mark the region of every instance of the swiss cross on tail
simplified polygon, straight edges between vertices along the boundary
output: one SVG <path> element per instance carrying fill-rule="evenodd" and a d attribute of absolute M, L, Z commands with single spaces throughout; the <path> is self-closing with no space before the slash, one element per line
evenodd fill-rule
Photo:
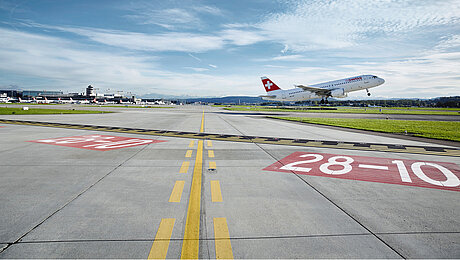
<path fill-rule="evenodd" d="M 261 77 L 262 82 L 267 93 L 268 92 L 276 90 L 279 90 L 280 88 L 274 83 L 269 79 L 266 77 Z"/>

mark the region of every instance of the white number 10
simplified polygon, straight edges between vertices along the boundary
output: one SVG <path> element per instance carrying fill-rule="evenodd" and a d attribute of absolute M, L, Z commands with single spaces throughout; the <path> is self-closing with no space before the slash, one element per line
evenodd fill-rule
<path fill-rule="evenodd" d="M 422 180 L 428 183 L 439 186 L 450 187 L 455 187 L 460 185 L 460 181 L 457 176 L 448 169 L 440 165 L 434 163 L 422 162 L 416 162 L 411 165 L 411 169 L 416 176 Z M 421 166 L 430 166 L 438 169 L 447 179 L 444 181 L 440 181 L 434 180 L 429 177 L 425 174 L 421 168 Z M 398 168 L 402 181 L 411 183 L 412 181 L 410 177 L 407 169 L 403 161 L 399 160 L 395 160 L 391 162 L 396 164 Z"/>
<path fill-rule="evenodd" d="M 448 169 L 438 164 L 426 162 L 416 162 L 411 164 L 411 170 L 417 177 L 426 182 L 434 185 L 446 187 L 456 187 L 460 185 L 460 181 L 458 177 Z M 328 162 L 320 165 L 319 170 L 325 174 L 336 175 L 346 174 L 352 170 L 352 164 L 354 161 L 351 157 L 343 156 L 335 156 L 328 159 Z M 320 162 L 324 157 L 319 154 L 305 154 L 300 156 L 302 158 L 314 157 L 312 159 L 294 162 L 284 165 L 280 169 L 284 170 L 304 172 L 310 172 L 313 168 L 303 167 L 299 167 L 296 165 Z M 402 182 L 411 183 L 413 182 L 409 174 L 408 170 L 403 161 L 399 160 L 394 160 L 391 162 L 397 166 Z M 446 181 L 441 181 L 435 180 L 427 176 L 422 170 L 422 166 L 428 167 L 427 166 L 436 168 L 446 177 Z M 333 165 L 340 165 L 344 169 L 336 170 L 332 170 L 328 168 Z M 340 159 L 345 161 L 337 161 Z"/>

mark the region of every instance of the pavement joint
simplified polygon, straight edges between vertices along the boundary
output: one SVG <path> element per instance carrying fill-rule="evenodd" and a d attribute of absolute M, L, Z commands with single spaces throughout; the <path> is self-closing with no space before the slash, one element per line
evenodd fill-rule
<path fill-rule="evenodd" d="M 43 219 L 37 224 L 28 231 L 26 232 L 13 242 L 11 243 L 7 243 L 7 246 L 6 246 L 0 250 L 0 254 L 1 253 L 5 251 L 12 245 L 17 244 L 17 243 L 31 232 L 40 226 L 49 219 L 55 215 L 71 203 L 87 192 L 89 190 L 99 183 L 108 176 L 114 172 L 124 164 L 134 157 L 146 148 L 150 144 L 146 144 L 148 145 L 145 145 L 140 149 L 117 166 L 106 174 L 100 178 L 95 182 L 82 191 L 63 205 L 48 216 Z"/>
<path fill-rule="evenodd" d="M 258 236 L 236 237 L 230 237 L 231 240 L 252 240 L 275 239 L 285 239 L 308 238 L 335 237 L 365 236 L 373 236 L 368 233 L 350 233 L 348 234 L 323 234 L 301 235 L 292 235 L 270 236 Z M 52 243 L 75 243 L 98 242 L 153 242 L 152 238 L 134 238 L 132 239 L 83 239 L 79 240 L 75 239 L 65 240 L 45 240 L 23 241 L 18 242 L 17 244 L 29 244 Z M 374 234 L 383 235 L 418 235 L 441 234 L 460 234 L 460 232 L 452 231 L 422 231 L 420 232 L 377 232 Z M 222 238 L 209 237 L 211 238 L 200 238 L 199 241 L 211 241 Z M 183 238 L 171 238 L 170 241 L 183 241 Z M 2 244 L 9 244 L 6 242 L 0 242 Z M 167 239 L 159 239 L 165 241 L 169 239 Z"/>
<path fill-rule="evenodd" d="M 293 171 L 289 171 L 294 175 L 300 180 L 311 188 L 332 204 L 359 225 L 376 238 L 402 258 L 407 259 L 402 254 L 393 247 L 383 240 L 383 238 L 379 237 L 377 233 L 375 233 L 367 227 L 356 218 L 335 202 L 306 180 L 304 179 Z M 264 152 L 271 157 L 276 161 L 281 163 L 280 160 L 273 155 L 268 151 L 262 147 L 257 143 L 254 144 L 257 146 Z M 237 131 L 242 134 L 244 134 L 238 129 L 227 121 L 219 116 L 221 119 Z"/>

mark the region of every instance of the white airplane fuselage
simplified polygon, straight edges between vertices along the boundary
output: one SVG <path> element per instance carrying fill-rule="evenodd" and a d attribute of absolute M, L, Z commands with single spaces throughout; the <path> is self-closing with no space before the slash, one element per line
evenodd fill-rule
<path fill-rule="evenodd" d="M 302 101 L 312 99 L 321 99 L 330 97 L 337 98 L 342 98 L 347 97 L 347 93 L 366 89 L 366 90 L 380 85 L 385 82 L 383 79 L 373 75 L 359 75 L 361 76 L 352 77 L 339 80 L 331 81 L 313 85 L 303 86 L 300 85 L 295 88 L 286 90 L 278 89 L 274 90 L 270 90 L 270 87 L 275 84 L 270 80 L 266 78 L 262 78 L 265 88 L 267 92 L 267 96 L 261 96 L 264 100 L 279 101 Z"/>

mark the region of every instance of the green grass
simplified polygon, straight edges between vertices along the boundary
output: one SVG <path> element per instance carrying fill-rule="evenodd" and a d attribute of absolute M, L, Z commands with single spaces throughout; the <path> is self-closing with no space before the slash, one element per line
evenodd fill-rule
<path fill-rule="evenodd" d="M 357 129 L 400 134 L 405 134 L 406 130 L 408 135 L 439 139 L 455 141 L 460 141 L 460 122 L 432 121 L 400 120 L 370 119 L 359 119 L 337 118 L 315 118 L 293 117 L 270 117 L 274 118 L 308 123 L 343 127 Z"/>
<path fill-rule="evenodd" d="M 49 103 L 0 103 L 0 105 L 28 105 L 26 106 L 33 105 L 31 106 L 36 105 L 61 105 L 63 104 Z"/>
<path fill-rule="evenodd" d="M 118 105 L 101 105 L 100 106 L 101 107 L 108 107 L 125 108 L 175 108 L 173 107 L 158 106 L 150 105 L 140 106 Z M 92 107 L 99 106 L 100 105 L 97 105 L 98 104 L 90 106 L 89 105 L 86 107 Z"/>
<path fill-rule="evenodd" d="M 245 106 L 243 107 L 239 106 L 237 107 L 228 107 L 224 108 L 225 110 L 236 111 L 262 111 L 285 112 L 322 113 L 342 113 L 365 114 L 402 114 L 425 115 L 460 115 L 460 112 L 444 110 L 440 111 L 424 110 L 417 110 L 414 108 L 409 109 L 403 108 L 361 108 L 341 107 L 337 107 L 337 110 L 321 110 L 309 109 L 303 110 L 289 109 L 270 107 L 253 107 Z"/>
<path fill-rule="evenodd" d="M 386 107 L 383 109 L 391 109 L 408 110 L 424 110 L 441 111 L 460 111 L 460 108 L 451 108 L 433 107 Z"/>
<path fill-rule="evenodd" d="M 19 115 L 28 114 L 92 114 L 109 113 L 113 113 L 111 112 L 103 111 L 81 110 L 75 110 L 53 109 L 47 109 L 33 108 L 29 108 L 29 110 L 22 110 L 22 108 L 10 108 L 0 107 L 0 115 L 8 115 L 15 114 Z"/>

